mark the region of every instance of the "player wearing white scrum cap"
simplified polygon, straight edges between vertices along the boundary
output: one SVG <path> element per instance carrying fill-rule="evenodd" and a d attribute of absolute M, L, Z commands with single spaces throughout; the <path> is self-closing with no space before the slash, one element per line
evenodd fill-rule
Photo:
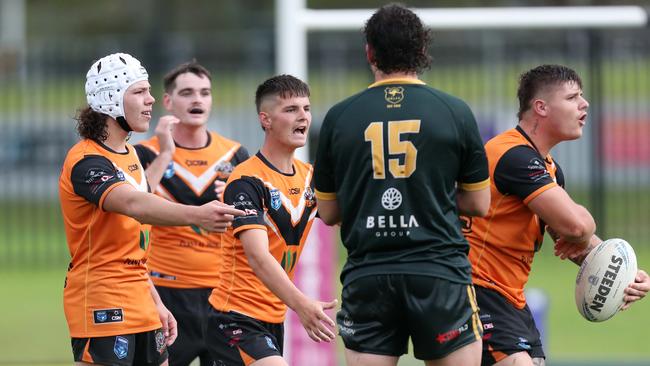
<path fill-rule="evenodd" d="M 69 328 L 75 365 L 97 364 L 119 366 L 142 365 L 167 365 L 167 347 L 176 339 L 176 321 L 164 305 L 149 278 L 146 266 L 149 250 L 149 228 L 150 224 L 173 226 L 197 225 L 209 231 L 223 232 L 229 226 L 234 216 L 244 213 L 215 200 L 200 206 L 187 206 L 165 200 L 150 193 L 145 174 L 134 148 L 126 142 L 129 132 L 147 132 L 155 99 L 151 96 L 147 73 L 138 60 L 127 54 L 119 53 L 104 57 L 93 64 L 87 74 L 86 90 L 88 106 L 79 111 L 77 129 L 82 139 L 68 151 L 59 180 L 59 192 L 68 246 L 71 257 L 64 289 L 64 310 Z"/>
<path fill-rule="evenodd" d="M 148 81 L 148 74 L 146 70 L 137 59 L 128 54 L 122 53 L 115 53 L 104 57 L 95 62 L 90 68 L 87 73 L 85 86 L 87 102 L 94 111 L 105 114 L 115 119 L 122 128 L 128 132 L 133 130 L 128 124 L 125 119 L 124 102 L 124 96 L 127 89 L 132 85 L 141 81 Z"/>

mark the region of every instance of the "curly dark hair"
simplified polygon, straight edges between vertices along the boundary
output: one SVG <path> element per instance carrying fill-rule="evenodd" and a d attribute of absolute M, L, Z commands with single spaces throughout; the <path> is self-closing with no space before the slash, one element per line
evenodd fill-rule
<path fill-rule="evenodd" d="M 260 107 L 264 99 L 271 96 L 280 96 L 281 98 L 302 97 L 309 97 L 310 93 L 309 86 L 301 80 L 291 75 L 284 74 L 271 77 L 258 86 L 255 97 L 255 102 L 258 114 L 260 111 Z"/>
<path fill-rule="evenodd" d="M 538 66 L 524 73 L 520 76 L 517 94 L 519 102 L 519 110 L 517 114 L 518 119 L 521 120 L 524 113 L 530 109 L 532 100 L 542 91 L 549 86 L 554 86 L 569 82 L 575 82 L 582 89 L 582 81 L 579 75 L 573 69 L 560 65 L 547 64 Z"/>
<path fill-rule="evenodd" d="M 89 139 L 100 142 L 104 142 L 108 138 L 107 121 L 108 115 L 94 111 L 89 106 L 84 108 L 79 109 L 75 118 L 77 121 L 77 131 L 80 136 L 85 139 Z"/>
<path fill-rule="evenodd" d="M 175 82 L 177 77 L 182 74 L 187 73 L 192 73 L 200 77 L 206 76 L 211 82 L 211 75 L 209 71 L 203 66 L 196 61 L 196 59 L 192 59 L 191 61 L 183 63 L 177 66 L 166 74 L 163 79 L 163 83 L 164 89 L 166 93 L 171 93 L 176 86 Z"/>
<path fill-rule="evenodd" d="M 401 4 L 394 3 L 383 6 L 376 11 L 366 23 L 364 30 L 365 37 L 372 54 L 372 62 L 382 73 L 407 72 L 414 72 L 419 73 L 431 66 L 431 57 L 428 53 L 428 48 L 432 38 L 432 31 L 425 27 L 417 15 Z"/>

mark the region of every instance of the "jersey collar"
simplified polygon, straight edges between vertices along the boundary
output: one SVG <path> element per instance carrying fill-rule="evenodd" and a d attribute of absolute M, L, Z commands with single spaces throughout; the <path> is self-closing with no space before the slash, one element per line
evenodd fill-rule
<path fill-rule="evenodd" d="M 532 140 L 523 129 L 521 126 L 517 125 L 515 129 L 530 143 L 537 153 L 541 156 L 541 153 Z M 549 153 L 549 155 L 543 157 L 544 159 L 547 163 L 551 163 L 552 159 Z"/>
<path fill-rule="evenodd" d="M 409 84 L 422 85 L 426 85 L 426 83 L 418 79 L 410 78 L 390 78 L 392 79 L 387 79 L 376 82 L 367 87 L 372 88 L 378 86 L 390 84 Z"/>

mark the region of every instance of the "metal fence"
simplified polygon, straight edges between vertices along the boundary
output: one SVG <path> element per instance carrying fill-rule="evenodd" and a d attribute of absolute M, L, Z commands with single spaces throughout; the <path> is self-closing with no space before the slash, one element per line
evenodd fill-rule
<path fill-rule="evenodd" d="M 124 51 L 139 57 L 150 71 L 155 98 L 160 99 L 162 73 L 175 64 L 195 57 L 213 72 L 214 110 L 208 126 L 229 137 L 239 140 L 253 153 L 257 150 L 263 138 L 254 110 L 253 97 L 256 86 L 273 73 L 273 35 L 263 29 L 234 34 L 163 34 L 156 40 L 125 36 L 120 37 L 30 40 L 26 49 L 16 53 L 0 51 L 0 245 L 0 266 L 59 266 L 68 260 L 57 194 L 58 174 L 67 149 L 76 142 L 74 112 L 85 103 L 83 89 L 85 72 L 93 60 L 111 52 Z M 517 102 L 515 97 L 518 74 L 541 63 L 562 63 L 574 68 L 582 75 L 586 96 L 591 104 L 586 133 L 580 140 L 561 144 L 552 152 L 566 172 L 568 189 L 577 201 L 587 206 L 595 216 L 601 237 L 624 237 L 639 250 L 649 250 L 650 226 L 645 224 L 650 218 L 650 107 L 647 102 L 650 95 L 650 31 L 642 30 L 459 31 L 435 33 L 432 51 L 434 65 L 421 77 L 430 85 L 461 97 L 471 105 L 485 139 L 516 125 Z M 371 81 L 359 31 L 309 35 L 309 53 L 314 123 L 311 133 L 312 152 L 324 113 L 333 103 L 366 87 Z M 162 111 L 158 102 L 155 116 L 160 116 Z M 133 136 L 132 143 L 148 136 Z"/>

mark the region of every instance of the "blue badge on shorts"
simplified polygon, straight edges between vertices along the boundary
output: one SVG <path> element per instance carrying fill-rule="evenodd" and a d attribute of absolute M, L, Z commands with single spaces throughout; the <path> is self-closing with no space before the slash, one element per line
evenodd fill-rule
<path fill-rule="evenodd" d="M 118 359 L 123 359 L 127 357 L 128 353 L 128 339 L 117 335 L 116 340 L 114 346 L 114 352 Z"/>
<path fill-rule="evenodd" d="M 277 351 L 277 349 L 273 342 L 271 338 L 267 336 L 265 336 L 265 338 L 269 347 L 270 348 Z"/>
<path fill-rule="evenodd" d="M 279 190 L 275 189 L 271 189 L 273 190 L 270 190 L 271 203 L 271 207 L 275 210 L 277 211 L 281 206 L 281 201 L 280 194 Z"/>

